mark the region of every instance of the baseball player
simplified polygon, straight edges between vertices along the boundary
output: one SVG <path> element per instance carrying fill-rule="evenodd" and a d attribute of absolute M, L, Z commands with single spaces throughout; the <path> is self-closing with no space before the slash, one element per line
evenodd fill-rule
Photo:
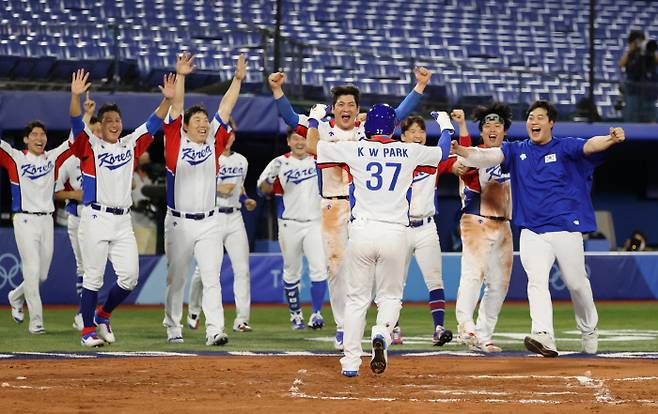
<path fill-rule="evenodd" d="M 224 315 L 221 299 L 221 288 L 219 276 L 222 254 L 218 248 L 221 242 L 216 203 L 216 185 L 219 168 L 219 158 L 227 143 L 230 133 L 227 123 L 238 98 L 242 81 L 246 74 L 245 56 L 241 54 L 238 59 L 234 77 L 211 122 L 205 109 L 199 105 L 192 106 L 183 114 L 184 105 L 185 79 L 194 69 L 193 56 L 187 53 L 177 55 L 177 70 L 176 93 L 165 127 L 165 158 L 167 173 L 167 214 L 165 220 L 165 249 L 168 261 L 167 285 L 165 295 L 165 315 L 163 323 L 167 331 L 168 343 L 183 343 L 181 319 L 183 312 L 183 293 L 187 272 L 192 259 L 196 259 L 203 287 L 202 307 L 206 321 L 206 346 L 222 346 L 229 341 L 224 329 Z"/>
<path fill-rule="evenodd" d="M 452 332 L 444 328 L 445 306 L 445 297 L 443 285 L 440 243 L 436 226 L 434 222 L 436 191 L 439 175 L 446 169 L 445 162 L 439 164 L 439 165 L 432 175 L 421 171 L 414 175 L 412 185 L 411 200 L 409 210 L 410 219 L 409 226 L 409 246 L 411 250 L 409 257 L 414 254 L 423 276 L 429 292 L 429 305 L 434 325 L 432 345 L 441 346 L 452 340 Z M 410 116 L 401 123 L 401 141 L 426 145 L 426 128 L 424 119 L 419 116 Z M 392 332 L 392 344 L 403 344 L 401 329 L 398 322 Z M 409 264 L 406 268 L 408 273 Z"/>
<path fill-rule="evenodd" d="M 219 249 L 221 255 L 225 248 L 231 260 L 234 277 L 233 289 L 236 307 L 236 317 L 233 323 L 233 332 L 251 332 L 252 328 L 249 322 L 250 316 L 250 298 L 249 247 L 247 235 L 241 212 L 242 203 L 248 211 L 253 211 L 256 207 L 256 201 L 246 196 L 244 185 L 248 168 L 248 161 L 244 156 L 231 150 L 236 136 L 236 129 L 232 117 L 229 122 L 231 130 L 225 149 L 219 159 L 220 169 L 217 179 L 217 199 L 220 237 L 221 241 Z M 187 323 L 190 329 L 198 329 L 202 298 L 202 285 L 199 271 L 197 267 L 192 278 L 190 286 Z"/>
<path fill-rule="evenodd" d="M 323 198 L 321 204 L 322 236 L 329 268 L 328 275 L 328 284 L 333 315 L 337 328 L 334 347 L 339 350 L 343 350 L 343 326 L 346 292 L 344 258 L 344 250 L 347 243 L 347 230 L 350 212 L 348 177 L 346 173 L 339 168 L 322 169 L 320 192 Z M 331 142 L 342 141 L 357 141 L 365 137 L 361 123 L 356 120 L 359 113 L 359 90 L 353 86 L 338 86 L 331 89 L 333 102 L 331 110 L 335 116 L 333 120 L 319 123 L 320 139 Z M 306 117 L 296 114 L 281 89 L 286 76 L 281 72 L 270 74 L 268 79 L 280 114 L 288 125 L 296 129 L 297 133 L 306 136 L 308 122 Z M 402 120 L 411 113 L 420 100 L 432 73 L 425 68 L 415 68 L 416 84 L 414 88 L 396 110 L 397 119 Z"/>
<path fill-rule="evenodd" d="M 61 166 L 58 173 L 58 178 L 55 185 L 55 191 L 54 198 L 58 201 L 64 201 L 66 204 L 65 209 L 67 213 L 67 230 L 73 251 L 76 264 L 76 291 L 79 298 L 81 295 L 84 270 L 78 237 L 78 231 L 80 219 L 80 214 L 82 206 L 82 175 L 80 167 L 80 160 L 76 157 L 69 157 Z M 100 136 L 100 123 L 97 118 L 93 116 L 97 104 L 89 98 L 89 92 L 87 92 L 85 100 L 83 104 L 84 110 L 83 122 L 89 126 L 95 136 Z M 73 328 L 80 331 L 84 328 L 80 307 L 74 317 Z"/>
<path fill-rule="evenodd" d="M 28 331 L 33 334 L 45 334 L 39 286 L 47 279 L 53 253 L 53 190 L 59 167 L 72 154 L 67 140 L 51 151 L 45 151 L 47 137 L 45 125 L 39 121 L 31 121 L 24 129 L 23 141 L 26 145 L 27 150 L 17 150 L 0 138 L 0 166 L 7 170 L 11 185 L 14 234 L 20 257 L 23 276 L 23 282 L 9 292 L 8 299 L 14 321 L 20 324 L 24 321 L 23 304 L 27 303 L 30 316 Z"/>
<path fill-rule="evenodd" d="M 469 169 L 461 174 L 460 187 L 463 214 L 460 223 L 460 230 L 463 248 L 460 281 L 456 304 L 456 315 L 460 340 L 468 345 L 471 350 L 486 352 L 502 352 L 501 348 L 491 340 L 502 305 L 508 290 L 511 274 L 513 259 L 512 234 L 510 225 L 511 213 L 510 173 L 503 173 L 500 164 L 486 169 Z M 496 102 L 487 107 L 477 107 L 474 117 L 478 121 L 483 143 L 479 147 L 485 148 L 500 147 L 511 124 L 512 111 L 510 107 L 502 103 Z M 471 147 L 471 138 L 467 129 L 463 110 L 457 109 L 450 114 L 457 125 L 460 135 L 459 141 L 461 145 Z M 483 281 L 486 286 L 479 306 L 477 324 L 473 320 L 473 316 L 480 294 Z M 453 163 L 455 168 L 465 168 L 453 157 L 447 161 Z"/>
<path fill-rule="evenodd" d="M 438 148 L 431 148 L 412 143 L 401 143 L 390 139 L 395 128 L 396 116 L 394 109 L 386 104 L 376 104 L 368 112 L 364 130 L 368 138 L 357 142 L 332 142 L 319 141 L 318 125 L 326 110 L 323 105 L 314 105 L 309 116 L 308 146 L 311 152 L 317 152 L 319 168 L 343 164 L 352 179 L 350 184 L 351 204 L 351 220 L 349 226 L 347 295 L 344 344 L 344 356 L 341 360 L 342 374 L 349 377 L 358 375 L 362 350 L 361 344 L 367 311 L 370 305 L 374 285 L 376 302 L 378 309 L 376 325 L 372 329 L 371 339 L 373 348 L 370 366 L 373 372 L 382 374 L 387 364 L 387 349 L 391 342 L 391 333 L 400 313 L 405 271 L 409 253 L 408 227 L 410 223 L 408 193 L 411 187 L 414 175 L 419 169 L 432 173 L 440 161 L 448 157 L 450 139 L 453 128 L 446 112 L 437 114 L 442 133 Z"/>
<path fill-rule="evenodd" d="M 610 135 L 593 137 L 588 140 L 573 138 L 553 138 L 552 131 L 557 115 L 556 107 L 545 101 L 537 101 L 528 109 L 526 123 L 529 139 L 523 141 L 505 142 L 498 148 L 467 148 L 453 143 L 453 152 L 465 158 L 462 164 L 483 169 L 501 164 L 501 173 L 510 173 L 512 199 L 515 223 L 521 228 L 520 249 L 521 261 L 528 276 L 528 296 L 532 326 L 531 334 L 524 341 L 526 348 L 545 357 L 554 357 L 558 355 L 554 340 L 551 299 L 548 284 L 550 269 L 556 259 L 562 273 L 562 278 L 569 290 L 574 305 L 576 324 L 582 335 L 581 351 L 590 354 L 596 353 L 598 348 L 597 313 L 590 284 L 585 269 L 582 232 L 595 232 L 596 224 L 590 195 L 592 174 L 597 161 L 596 154 L 624 140 L 624 131 L 620 128 L 610 128 Z"/>
<path fill-rule="evenodd" d="M 321 236 L 320 209 L 321 198 L 319 193 L 315 158 L 306 152 L 306 139 L 291 129 L 288 133 L 287 141 L 291 151 L 272 160 L 258 178 L 258 187 L 264 194 L 276 194 L 278 216 L 279 242 L 284 261 L 283 278 L 285 292 L 289 307 L 291 326 L 293 330 L 305 329 L 305 325 L 299 295 L 299 288 L 302 270 L 302 257 L 306 255 L 309 266 L 309 276 L 311 283 L 312 312 L 307 325 L 313 329 L 319 329 L 325 325 L 321 312 L 327 287 L 327 264 Z"/>
<path fill-rule="evenodd" d="M 81 332 L 81 345 L 88 347 L 101 346 L 106 342 L 113 343 L 116 339 L 110 323 L 111 313 L 127 297 L 137 284 L 139 273 L 137 248 L 129 213 L 132 202 L 130 194 L 133 168 L 137 158 L 145 151 L 153 140 L 153 135 L 161 126 L 175 92 L 175 75 L 165 75 L 161 89 L 164 99 L 148 120 L 131 134 L 121 137 L 122 129 L 120 108 L 113 104 L 104 104 L 98 112 L 102 132 L 100 137 L 95 136 L 89 128 L 82 122 L 80 96 L 90 88 L 89 73 L 81 69 L 73 74 L 71 85 L 71 98 L 70 111 L 73 137 L 71 146 L 74 154 L 79 158 L 82 172 L 83 207 L 80 216 L 78 235 L 84 269 L 83 286 L 81 297 L 81 310 L 84 326 Z M 117 275 L 117 282 L 110 290 L 106 302 L 95 311 L 108 257 Z"/>

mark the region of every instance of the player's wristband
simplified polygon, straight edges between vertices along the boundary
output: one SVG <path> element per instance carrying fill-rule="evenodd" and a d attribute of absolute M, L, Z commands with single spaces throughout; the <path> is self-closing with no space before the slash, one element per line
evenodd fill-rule
<path fill-rule="evenodd" d="M 319 121 L 315 119 L 312 118 L 308 120 L 308 124 L 309 128 L 313 128 L 317 129 L 319 124 Z"/>

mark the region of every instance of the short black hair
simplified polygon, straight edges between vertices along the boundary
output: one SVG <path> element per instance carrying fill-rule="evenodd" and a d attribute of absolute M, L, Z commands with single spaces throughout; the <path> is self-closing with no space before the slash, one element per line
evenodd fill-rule
<path fill-rule="evenodd" d="M 202 105 L 193 105 L 186 110 L 184 114 L 184 124 L 188 124 L 192 116 L 197 113 L 204 113 L 209 119 L 208 113 L 204 106 Z"/>
<path fill-rule="evenodd" d="M 89 123 L 90 125 L 100 122 L 100 120 L 99 118 L 95 116 L 91 116 L 91 119 L 90 117 Z"/>
<path fill-rule="evenodd" d="M 413 124 L 418 124 L 419 127 L 424 131 L 426 131 L 426 125 L 424 120 L 421 116 L 415 115 L 411 115 L 403 120 L 400 126 L 401 130 L 401 133 L 405 133 Z"/>
<path fill-rule="evenodd" d="M 104 103 L 100 108 L 97 113 L 97 117 L 99 121 L 102 121 L 103 119 L 104 114 L 108 112 L 117 112 L 121 117 L 121 112 L 117 104 L 113 103 Z"/>
<path fill-rule="evenodd" d="M 512 123 L 512 110 L 510 106 L 502 102 L 494 102 L 488 106 L 477 106 L 474 110 L 473 115 L 473 119 L 479 123 L 479 130 L 482 131 L 485 121 L 485 117 L 490 114 L 495 114 L 499 116 L 503 119 L 505 131 L 509 130 Z"/>
<path fill-rule="evenodd" d="M 639 30 L 631 30 L 628 37 L 628 42 L 629 44 L 634 42 L 634 41 L 639 39 L 644 40 L 646 37 L 643 31 Z"/>
<path fill-rule="evenodd" d="M 342 86 L 337 86 L 331 89 L 332 99 L 332 106 L 335 106 L 337 101 L 340 96 L 348 95 L 352 95 L 354 98 L 357 106 L 359 106 L 359 102 L 360 92 L 356 86 L 352 85 L 340 85 Z"/>
<path fill-rule="evenodd" d="M 544 108 L 547 112 L 549 121 L 556 121 L 558 116 L 558 112 L 555 106 L 549 102 L 544 100 L 538 100 L 531 105 L 526 112 L 525 116 L 526 121 L 532 111 L 538 108 Z"/>
<path fill-rule="evenodd" d="M 44 123 L 38 120 L 33 120 L 26 125 L 24 129 L 24 135 L 22 136 L 27 137 L 31 133 L 34 128 L 41 128 L 46 134 L 47 132 L 46 128 L 44 124 Z"/>

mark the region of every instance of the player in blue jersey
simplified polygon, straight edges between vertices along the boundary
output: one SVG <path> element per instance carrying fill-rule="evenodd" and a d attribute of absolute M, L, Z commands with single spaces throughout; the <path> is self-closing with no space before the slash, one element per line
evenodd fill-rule
<path fill-rule="evenodd" d="M 625 139 L 623 128 L 610 128 L 610 135 L 596 136 L 589 139 L 553 137 L 552 130 L 557 117 L 557 109 L 547 101 L 537 101 L 527 110 L 526 123 L 529 139 L 512 142 L 504 142 L 500 148 L 465 148 L 453 142 L 452 152 L 464 157 L 463 164 L 472 167 L 485 168 L 501 164 L 503 172 L 510 172 L 513 206 L 513 221 L 521 228 L 520 247 L 521 260 L 528 277 L 528 297 L 532 322 L 531 335 L 526 337 L 524 342 L 527 349 L 547 357 L 556 357 L 558 353 L 555 344 L 553 327 L 552 306 L 548 284 L 550 269 L 556 259 L 560 267 L 563 280 L 569 290 L 574 307 L 576 323 L 582 335 L 582 353 L 595 354 L 598 348 L 598 316 L 585 267 L 582 233 L 596 231 L 595 217 L 590 195 L 592 173 L 600 158 L 596 154 Z"/>

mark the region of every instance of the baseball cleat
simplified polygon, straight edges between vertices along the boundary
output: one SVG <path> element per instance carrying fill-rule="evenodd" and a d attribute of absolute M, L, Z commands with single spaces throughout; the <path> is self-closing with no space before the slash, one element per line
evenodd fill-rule
<path fill-rule="evenodd" d="M 116 341 L 115 336 L 112 330 L 110 322 L 110 318 L 105 318 L 99 317 L 97 313 L 94 316 L 94 323 L 97 327 L 97 334 L 99 338 L 103 340 L 109 344 L 115 343 Z"/>
<path fill-rule="evenodd" d="M 453 337 L 452 331 L 449 330 L 439 325 L 438 325 L 435 330 L 432 341 L 434 346 L 442 346 L 447 343 L 452 341 Z"/>
<path fill-rule="evenodd" d="M 324 321 L 322 316 L 320 312 L 319 311 L 314 313 L 310 316 L 308 324 L 311 329 L 322 329 L 324 325 Z"/>
<path fill-rule="evenodd" d="M 103 346 L 105 342 L 97 337 L 96 332 L 91 332 L 91 333 L 84 335 L 81 336 L 81 345 L 87 347 L 101 347 Z"/>
<path fill-rule="evenodd" d="M 372 358 L 370 364 L 371 369 L 375 374 L 379 374 L 383 373 L 386 368 L 387 364 L 387 356 L 386 343 L 384 339 L 381 335 L 377 335 L 372 341 Z"/>
<path fill-rule="evenodd" d="M 33 328 L 30 328 L 28 329 L 29 333 L 36 335 L 45 334 L 46 334 L 46 332 L 45 328 L 41 325 L 38 325 Z"/>
<path fill-rule="evenodd" d="M 251 332 L 253 331 L 252 327 L 247 323 L 249 322 L 243 322 L 233 327 L 233 331 L 236 332 Z"/>
<path fill-rule="evenodd" d="M 490 341 L 485 343 L 480 343 L 476 345 L 469 345 L 469 350 L 478 352 L 491 353 L 497 353 L 502 352 L 502 348 L 501 348 Z"/>
<path fill-rule="evenodd" d="M 398 325 L 393 328 L 391 335 L 391 343 L 394 345 L 403 345 L 403 339 L 400 326 Z"/>
<path fill-rule="evenodd" d="M 24 320 L 23 301 L 17 300 L 12 300 L 13 289 L 8 294 L 8 301 L 11 307 L 11 314 L 14 321 L 18 324 L 22 323 Z"/>
<path fill-rule="evenodd" d="M 77 313 L 74 317 L 74 321 L 72 325 L 73 328 L 81 332 L 84 327 L 84 324 L 83 319 L 81 313 Z"/>
<path fill-rule="evenodd" d="M 344 336 L 344 332 L 341 330 L 337 330 L 336 333 L 334 343 L 334 348 L 339 351 L 343 351 L 344 349 L 343 340 Z"/>
<path fill-rule="evenodd" d="M 596 354 L 598 350 L 598 339 L 599 335 L 596 329 L 592 332 L 587 334 L 582 334 L 581 348 L 581 352 L 587 354 Z"/>
<path fill-rule="evenodd" d="M 176 336 L 172 337 L 169 337 L 167 340 L 168 343 L 173 344 L 184 343 L 184 340 L 182 336 Z"/>
<path fill-rule="evenodd" d="M 479 340 L 477 336 L 474 332 L 465 330 L 459 329 L 458 341 L 456 342 L 469 346 L 477 346 L 479 342 Z"/>
<path fill-rule="evenodd" d="M 342 373 L 343 376 L 348 377 L 356 377 L 359 375 L 358 372 L 359 371 L 351 370 L 343 370 Z"/>
<path fill-rule="evenodd" d="M 303 318 L 302 312 L 297 312 L 295 313 L 291 313 L 290 322 L 291 320 L 291 328 L 294 330 L 302 330 L 305 328 L 305 324 Z"/>
<path fill-rule="evenodd" d="M 188 314 L 187 319 L 187 324 L 190 329 L 194 330 L 198 329 L 199 323 L 199 315 L 195 314 Z"/>
<path fill-rule="evenodd" d="M 553 340 L 546 332 L 538 332 L 525 337 L 524 342 L 525 347 L 530 351 L 541 355 L 545 357 L 557 357 L 558 353 Z"/>
<path fill-rule="evenodd" d="M 228 343 L 228 338 L 226 334 L 224 333 L 219 333 L 212 336 L 213 337 L 208 337 L 206 343 L 207 346 L 222 346 Z"/>

